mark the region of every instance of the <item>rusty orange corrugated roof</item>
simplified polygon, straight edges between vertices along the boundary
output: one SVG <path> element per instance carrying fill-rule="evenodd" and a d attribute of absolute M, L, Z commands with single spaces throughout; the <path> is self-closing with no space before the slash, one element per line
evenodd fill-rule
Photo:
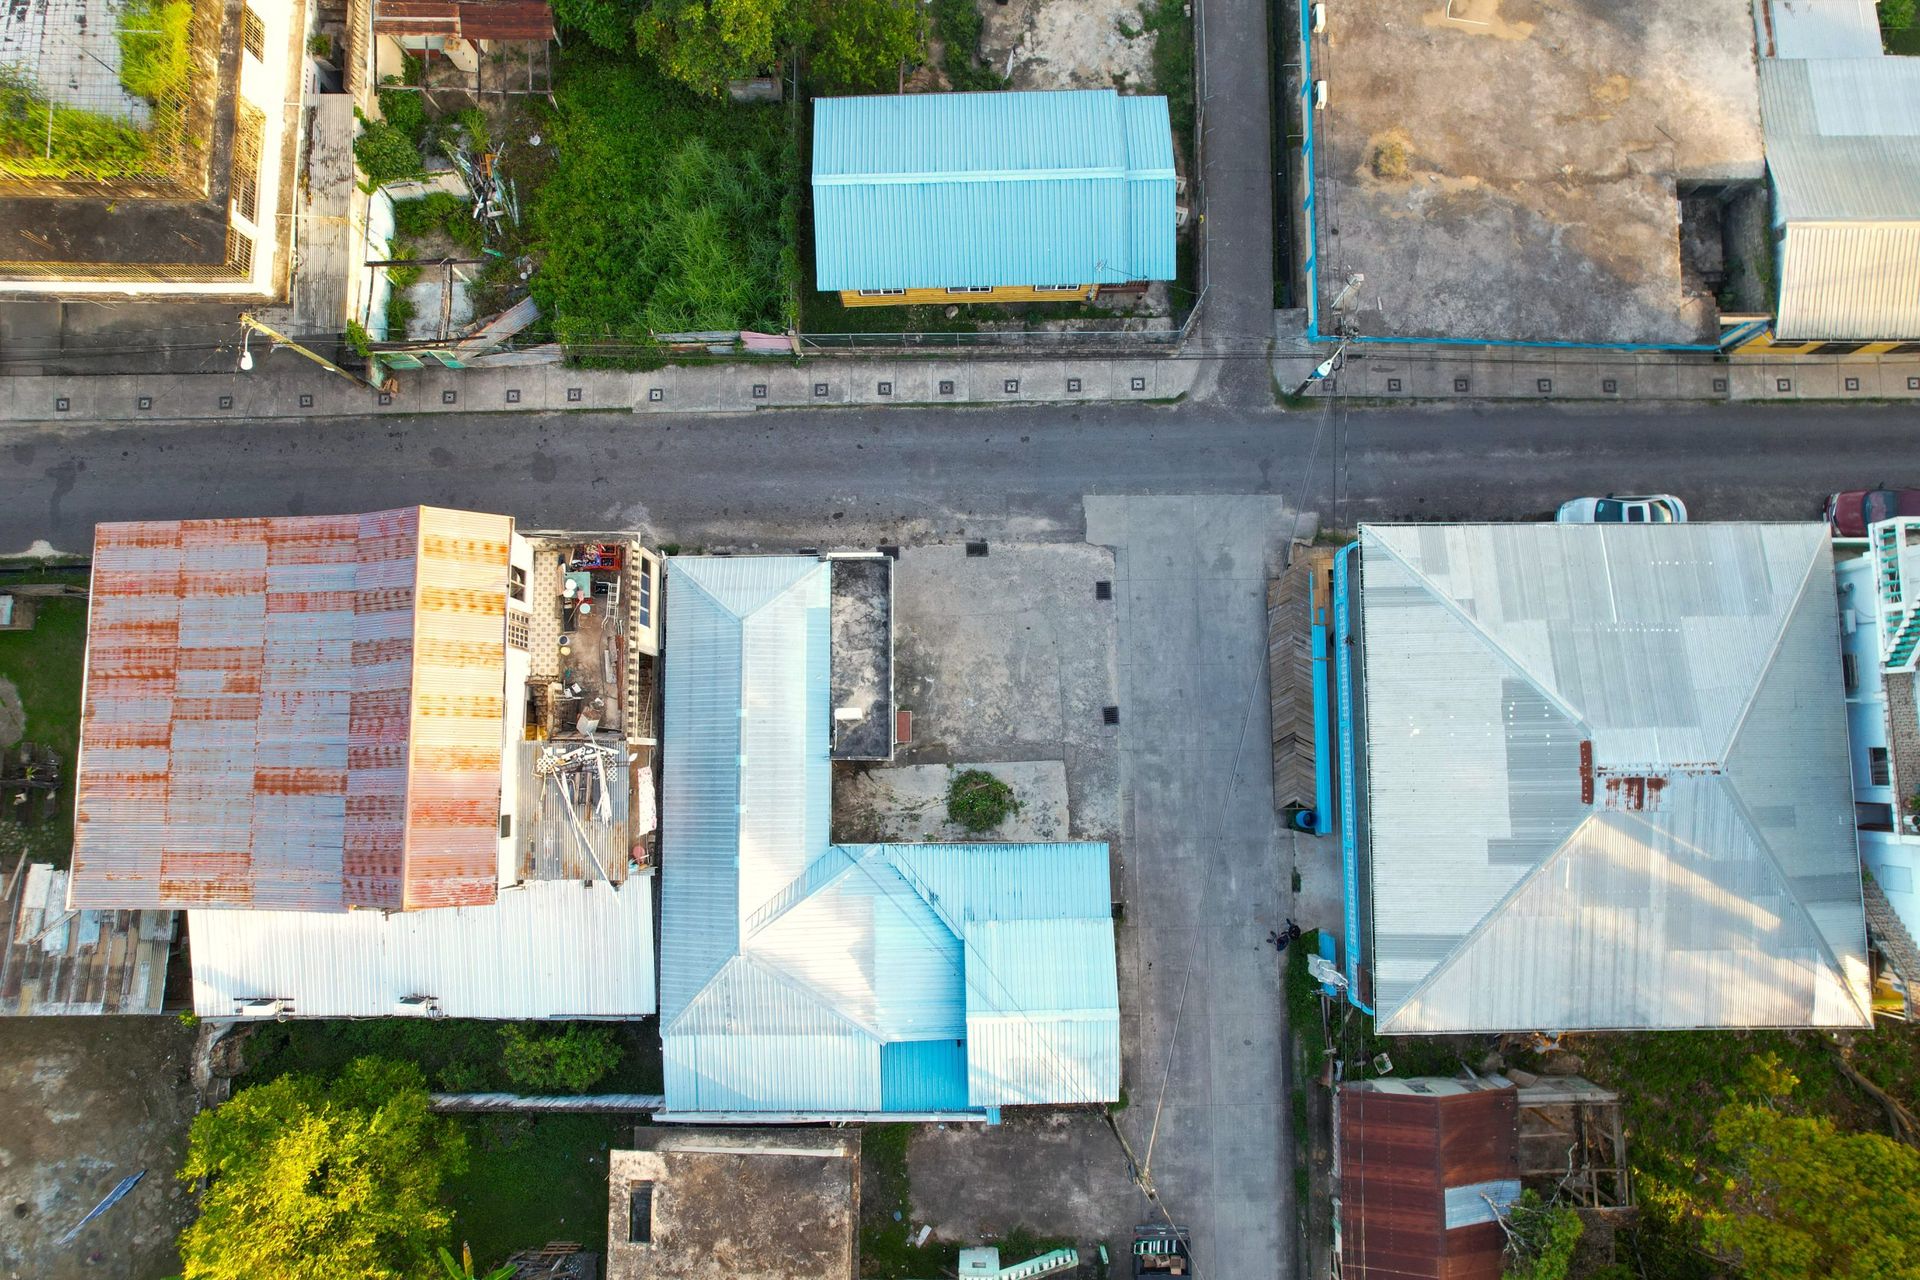
<path fill-rule="evenodd" d="M 361 515 L 106 524 L 96 530 L 69 904 L 76 908 L 404 909 L 490 902 L 494 899 L 505 680 L 504 594 L 512 523 L 509 518 L 423 507 Z"/>

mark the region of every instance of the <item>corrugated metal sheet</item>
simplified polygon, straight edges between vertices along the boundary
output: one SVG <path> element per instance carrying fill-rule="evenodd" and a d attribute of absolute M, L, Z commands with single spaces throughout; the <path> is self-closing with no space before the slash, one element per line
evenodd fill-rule
<path fill-rule="evenodd" d="M 77 907 L 225 906 L 324 911 L 355 905 L 397 908 L 490 901 L 494 886 L 504 671 L 504 598 L 509 518 L 411 508 L 356 516 L 102 524 L 96 532 L 70 901 Z"/>
<path fill-rule="evenodd" d="M 1501 1275 L 1505 1235 L 1483 1200 L 1481 1213 L 1468 1212 L 1465 1196 L 1518 1193 L 1518 1107 L 1512 1087 L 1461 1090 L 1451 1081 L 1435 1081 L 1433 1094 L 1419 1093 L 1426 1081 L 1396 1080 L 1342 1085 L 1337 1096 L 1342 1275 L 1347 1280 L 1420 1280 L 1496 1280 Z"/>
<path fill-rule="evenodd" d="M 1781 284 L 1775 333 L 1784 340 L 1841 340 L 1910 339 L 1920 334 L 1920 220 L 1904 223 L 1832 224 L 1792 223 L 1787 226 L 1781 253 Z"/>
<path fill-rule="evenodd" d="M 1875 0 L 1767 0 L 1769 25 L 1773 41 L 1771 55 L 1783 59 L 1842 58 L 1876 58 L 1882 55 L 1881 34 Z"/>
<path fill-rule="evenodd" d="M 0 1015 L 53 1016 L 159 1013 L 175 929 L 175 913 L 156 911 L 69 912 L 65 907 L 67 873 L 48 864 L 22 861 L 5 877 L 0 904 Z"/>
<path fill-rule="evenodd" d="M 826 563 L 802 558 L 672 559 L 668 567 L 662 982 L 667 1095 L 672 1112 L 922 1113 L 1012 1102 L 1088 1102 L 1117 1098 L 1120 1052 L 1106 845 L 831 846 Z M 968 1081 L 976 1060 L 993 1084 L 970 1103 Z"/>
<path fill-rule="evenodd" d="M 1785 339 L 1869 340 L 1920 337 L 1920 66 L 1914 58 L 1874 57 L 1763 60 L 1760 67 L 1761 103 L 1769 168 L 1776 195 L 1776 217 L 1785 228 L 1776 334 Z"/>
<path fill-rule="evenodd" d="M 376 0 L 373 11 L 374 32 L 397 37 L 441 36 L 472 40 L 550 40 L 556 37 L 550 6 L 543 0 Z"/>
<path fill-rule="evenodd" d="M 978 1106 L 1095 1102 L 1117 1098 L 1120 1085 L 1118 1006 L 1111 914 L 1095 919 L 977 920 L 966 925 L 966 1029 L 969 1103 Z"/>
<path fill-rule="evenodd" d="M 1866 970 L 1830 553 L 1822 525 L 1690 525 L 1671 526 L 1365 526 L 1362 535 L 1366 759 L 1375 993 L 1383 1029 L 1397 1033 L 1538 1028 L 1865 1025 Z"/>
<path fill-rule="evenodd" d="M 652 880 L 640 875 L 619 886 L 579 881 L 532 881 L 501 893 L 494 904 L 396 915 L 377 912 L 264 914 L 245 910 L 198 910 L 187 913 L 196 1013 L 204 1017 L 233 1017 L 239 1001 L 277 997 L 291 1001 L 290 1017 L 376 1017 L 393 1015 L 398 1001 L 409 996 L 434 996 L 447 1016 L 477 1018 L 635 1018 L 655 1011 Z"/>
<path fill-rule="evenodd" d="M 816 100 L 813 142 L 814 227 L 817 288 L 833 290 L 1107 283 L 1174 278 L 1174 166 L 1167 104 L 1163 97 L 1124 98 L 1108 89 L 1079 91 L 911 95 Z"/>

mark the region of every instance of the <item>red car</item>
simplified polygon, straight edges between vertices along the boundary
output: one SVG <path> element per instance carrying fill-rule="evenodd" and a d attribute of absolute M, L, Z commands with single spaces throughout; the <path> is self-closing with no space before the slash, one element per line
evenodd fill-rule
<path fill-rule="evenodd" d="M 1825 517 L 1835 535 L 1843 537 L 1863 537 L 1872 523 L 1898 516 L 1920 516 L 1920 490 L 1872 489 L 1837 493 L 1830 496 L 1825 509 Z"/>

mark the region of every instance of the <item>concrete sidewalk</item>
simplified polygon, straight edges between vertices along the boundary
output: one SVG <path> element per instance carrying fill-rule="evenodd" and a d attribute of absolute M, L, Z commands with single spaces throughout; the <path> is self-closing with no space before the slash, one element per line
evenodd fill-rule
<path fill-rule="evenodd" d="M 1333 394 L 1379 401 L 1418 400 L 1677 401 L 1920 400 L 1920 357 L 1824 357 L 1777 360 L 1679 352 L 1615 352 L 1587 349 L 1523 348 L 1459 345 L 1353 344 L 1336 379 L 1311 384 L 1304 393 L 1315 398 Z M 1331 342 L 1308 344 L 1285 312 L 1277 314 L 1277 354 L 1273 361 L 1273 379 L 1279 391 L 1292 394 L 1335 347 Z"/>
<path fill-rule="evenodd" d="M 629 409 L 637 413 L 726 413 L 795 407 L 1169 401 L 1185 397 L 1193 386 L 1199 361 L 1166 356 L 985 360 L 809 359 L 798 367 L 789 359 L 669 367 L 647 372 L 572 369 L 561 366 L 401 371 L 394 395 L 380 395 L 282 350 L 269 357 L 256 348 L 253 372 L 0 377 L 0 421 L 126 422 L 191 419 L 234 420 L 485 411 L 522 412 Z"/>

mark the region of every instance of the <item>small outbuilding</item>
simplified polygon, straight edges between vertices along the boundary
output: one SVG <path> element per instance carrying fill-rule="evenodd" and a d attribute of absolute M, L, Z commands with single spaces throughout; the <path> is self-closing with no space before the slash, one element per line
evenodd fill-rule
<path fill-rule="evenodd" d="M 1090 300 L 1103 288 L 1176 277 L 1176 177 L 1167 98 L 1124 95 L 1104 90 L 929 94 L 815 100 L 812 185 L 817 288 L 850 305 Z"/>
<path fill-rule="evenodd" d="M 856 1131 L 703 1129 L 647 1126 L 635 1131 L 635 1149 L 611 1151 L 606 1280 L 851 1280 L 856 1275 L 860 1190 L 859 1139 Z"/>

